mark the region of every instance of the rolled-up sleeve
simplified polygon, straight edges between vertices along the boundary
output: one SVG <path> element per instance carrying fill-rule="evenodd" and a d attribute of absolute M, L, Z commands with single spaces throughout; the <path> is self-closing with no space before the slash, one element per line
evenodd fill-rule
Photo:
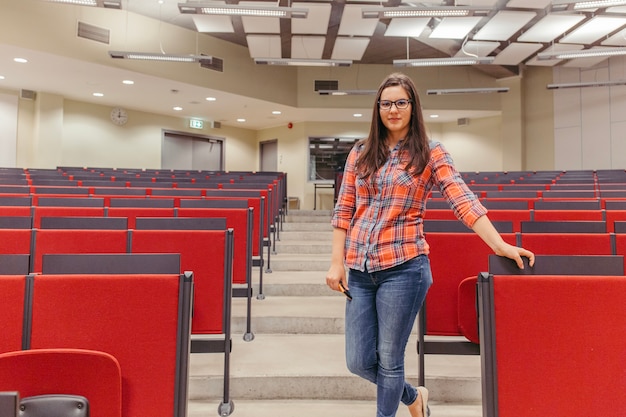
<path fill-rule="evenodd" d="M 439 142 L 431 150 L 431 157 L 433 173 L 433 180 L 449 203 L 457 218 L 468 227 L 471 228 L 480 217 L 487 214 L 487 210 L 480 202 L 476 196 L 468 187 L 455 167 L 451 156 Z"/>
<path fill-rule="evenodd" d="M 347 230 L 349 227 L 355 210 L 356 200 L 356 194 L 355 179 L 356 181 L 355 166 L 358 153 L 356 147 L 354 147 L 349 154 L 345 165 L 343 177 L 340 189 L 338 195 L 338 199 L 334 209 L 332 218 L 331 219 L 331 224 L 333 227 Z"/>

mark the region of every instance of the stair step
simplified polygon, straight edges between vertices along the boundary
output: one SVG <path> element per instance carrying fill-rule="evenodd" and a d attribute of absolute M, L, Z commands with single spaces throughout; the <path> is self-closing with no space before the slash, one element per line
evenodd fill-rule
<path fill-rule="evenodd" d="M 344 328 L 345 297 L 340 293 L 334 292 L 326 287 L 328 296 L 304 296 L 296 297 L 288 296 L 268 297 L 263 300 L 254 300 L 251 308 L 252 314 L 252 332 L 256 334 L 263 333 L 290 334 L 343 334 Z M 245 298 L 233 298 L 232 325 L 233 332 L 243 333 L 246 328 L 247 302 Z"/>
<path fill-rule="evenodd" d="M 233 335 L 230 371 L 230 395 L 232 399 L 253 400 L 280 399 L 361 400 L 375 400 L 375 386 L 350 373 L 345 366 L 344 351 L 344 335 L 270 334 L 256 334 L 253 341 L 245 341 L 238 335 Z M 425 359 L 426 381 L 433 401 L 464 403 L 476 403 L 481 401 L 480 356 L 427 355 Z M 189 398 L 193 400 L 220 399 L 223 394 L 223 354 L 192 354 L 190 361 Z M 417 384 L 418 358 L 415 352 L 417 336 L 413 335 L 409 341 L 406 357 L 406 376 L 411 383 Z"/>
<path fill-rule="evenodd" d="M 323 227 L 315 228 L 302 228 L 294 229 L 290 227 L 285 227 L 283 231 L 280 232 L 279 238 L 281 242 L 294 241 L 307 241 L 332 242 L 332 227 L 328 226 L 327 230 L 319 230 Z M 298 226 L 303 225 L 299 223 Z"/>
<path fill-rule="evenodd" d="M 270 265 L 272 271 L 323 271 L 324 273 L 329 269 L 330 263 L 330 251 L 329 253 L 313 254 L 298 254 L 280 253 L 271 256 Z"/>
<path fill-rule="evenodd" d="M 325 242 L 311 241 L 277 241 L 275 246 L 277 253 L 284 254 L 325 254 L 329 257 L 332 250 L 331 238 Z"/>
<path fill-rule="evenodd" d="M 371 401 L 345 400 L 294 400 L 290 399 L 272 400 L 245 400 L 233 398 L 234 409 L 233 417 L 356 417 L 373 416 L 376 412 L 375 403 Z M 480 404 L 466 404 L 460 405 L 441 402 L 429 401 L 432 416 L 441 417 L 482 417 L 482 409 Z M 197 400 L 191 400 L 188 406 L 188 417 L 205 417 L 215 415 L 219 401 Z M 396 415 L 398 417 L 411 417 L 407 407 L 400 406 Z"/>
<path fill-rule="evenodd" d="M 263 291 L 264 295 L 269 296 L 314 296 L 316 295 L 327 296 L 333 293 L 327 286 L 325 282 L 325 275 L 326 271 L 284 271 L 276 270 L 271 273 L 264 274 Z M 258 280 L 253 279 L 253 293 L 258 295 L 259 291 Z"/>

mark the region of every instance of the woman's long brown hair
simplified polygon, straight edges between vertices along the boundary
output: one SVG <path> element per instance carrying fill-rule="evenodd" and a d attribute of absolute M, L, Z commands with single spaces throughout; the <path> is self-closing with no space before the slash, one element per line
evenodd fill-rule
<path fill-rule="evenodd" d="M 372 120 L 368 138 L 358 142 L 364 145 L 364 149 L 356 163 L 356 167 L 359 177 L 367 179 L 377 172 L 385 163 L 390 152 L 386 144 L 387 130 L 382 121 L 378 102 L 384 89 L 393 86 L 402 86 L 407 93 L 411 102 L 411 117 L 408 134 L 402 144 L 402 149 L 408 153 L 409 161 L 405 169 L 408 171 L 414 169 L 416 174 L 421 174 L 425 168 L 430 158 L 430 152 L 429 141 L 423 120 L 420 101 L 413 81 L 407 76 L 401 73 L 393 73 L 382 82 L 379 88 L 374 102 Z"/>

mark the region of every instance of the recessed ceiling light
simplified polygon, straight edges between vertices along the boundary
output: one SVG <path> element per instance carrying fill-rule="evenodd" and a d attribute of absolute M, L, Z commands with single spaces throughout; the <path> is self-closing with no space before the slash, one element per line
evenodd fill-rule
<path fill-rule="evenodd" d="M 216 98 L 214 97 L 206 97 L 206 100 L 209 101 L 216 101 Z"/>
<path fill-rule="evenodd" d="M 247 120 L 243 118 L 239 118 L 238 117 L 237 122 L 241 122 L 242 123 L 246 121 Z"/>
<path fill-rule="evenodd" d="M 17 57 L 19 58 L 14 58 L 14 62 L 21 63 L 27 63 L 28 61 L 27 59 L 21 58 Z"/>
<path fill-rule="evenodd" d="M 173 110 L 178 111 L 182 111 L 183 109 L 183 108 L 179 106 L 175 106 L 174 108 L 173 106 Z"/>
<path fill-rule="evenodd" d="M 282 114 L 282 112 L 280 111 L 275 111 L 277 110 L 271 112 L 273 113 L 271 114 L 278 115 Z"/>
<path fill-rule="evenodd" d="M 102 97 L 105 95 L 102 93 L 96 92 L 95 91 L 92 95 L 96 97 Z"/>
<path fill-rule="evenodd" d="M 134 81 L 130 80 L 123 80 L 122 83 L 128 85 L 133 85 L 134 83 Z"/>
<path fill-rule="evenodd" d="M 440 116 L 437 114 L 433 114 L 428 117 L 432 118 L 437 118 Z"/>
<path fill-rule="evenodd" d="M 358 118 L 364 116 L 360 113 L 356 113 L 352 115 L 354 116 L 352 117 L 356 117 Z"/>
<path fill-rule="evenodd" d="M 6 79 L 5 78 L 5 77 L 1 75 L 0 76 L 0 80 Z"/>

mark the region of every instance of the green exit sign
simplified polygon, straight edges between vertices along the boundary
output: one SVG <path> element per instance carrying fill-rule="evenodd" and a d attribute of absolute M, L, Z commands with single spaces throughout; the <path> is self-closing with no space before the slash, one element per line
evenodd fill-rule
<path fill-rule="evenodd" d="M 203 122 L 202 120 L 194 119 L 190 119 L 189 126 L 190 128 L 199 129 L 203 129 Z"/>

